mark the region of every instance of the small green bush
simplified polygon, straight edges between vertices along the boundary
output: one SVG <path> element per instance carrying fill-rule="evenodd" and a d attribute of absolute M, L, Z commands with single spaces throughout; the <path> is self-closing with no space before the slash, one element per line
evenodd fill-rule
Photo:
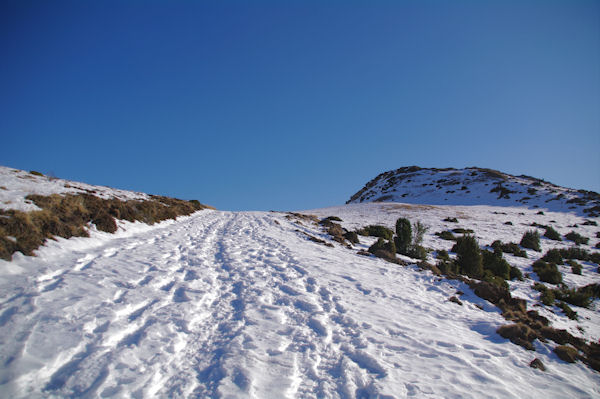
<path fill-rule="evenodd" d="M 590 301 L 595 298 L 597 299 L 600 298 L 600 284 L 596 283 L 592 283 L 594 284 L 589 284 L 583 287 L 578 287 L 577 292 L 587 295 L 590 299 Z"/>
<path fill-rule="evenodd" d="M 563 258 L 566 259 L 575 259 L 583 261 L 587 261 L 590 260 L 590 253 L 586 250 L 582 248 L 575 247 L 572 247 L 568 248 L 564 248 L 560 249 L 560 253 Z"/>
<path fill-rule="evenodd" d="M 535 290 L 539 292 L 543 292 L 547 290 L 548 288 L 543 284 L 538 282 L 534 282 L 533 286 L 531 287 Z"/>
<path fill-rule="evenodd" d="M 553 284 L 558 284 L 562 282 L 562 276 L 558 269 L 556 264 L 552 263 L 547 263 L 542 260 L 537 260 L 533 265 L 533 270 L 538 276 L 541 281 L 547 282 Z"/>
<path fill-rule="evenodd" d="M 357 244 L 360 243 L 357 233 L 353 231 L 349 231 L 344 234 L 343 237 L 351 243 L 353 244 Z"/>
<path fill-rule="evenodd" d="M 555 297 L 554 292 L 553 290 L 547 290 L 549 289 L 546 290 L 541 292 L 540 299 L 543 304 L 547 306 L 553 306 L 555 301 Z"/>
<path fill-rule="evenodd" d="M 540 239 L 539 234 L 537 230 L 531 230 L 524 233 L 520 243 L 522 247 L 531 249 L 537 252 L 541 252 L 540 243 Z"/>
<path fill-rule="evenodd" d="M 435 233 L 435 235 L 442 239 L 452 241 L 456 241 L 456 238 L 452 232 L 446 230 L 446 231 L 439 232 Z"/>
<path fill-rule="evenodd" d="M 563 263 L 563 259 L 561 255 L 560 250 L 556 249 L 550 249 L 541 259 L 547 262 L 552 262 L 557 264 L 561 264 Z"/>
<path fill-rule="evenodd" d="M 589 259 L 592 262 L 598 264 L 600 264 L 600 253 L 596 252 L 590 254 Z"/>
<path fill-rule="evenodd" d="M 329 216 L 323 220 L 326 220 L 331 221 L 335 221 L 342 222 L 342 219 L 336 216 Z"/>
<path fill-rule="evenodd" d="M 445 222 L 458 223 L 458 219 L 454 217 L 450 218 L 452 217 L 448 217 L 442 220 Z"/>
<path fill-rule="evenodd" d="M 596 238 L 600 238 L 600 232 L 599 230 L 596 234 Z"/>
<path fill-rule="evenodd" d="M 451 274 L 459 274 L 458 268 L 455 262 L 451 260 L 448 254 L 445 250 L 440 250 L 437 254 L 438 259 L 437 266 L 441 273 L 446 275 Z"/>
<path fill-rule="evenodd" d="M 406 255 L 412 258 L 417 259 L 423 260 L 427 259 L 427 250 L 423 247 L 419 245 L 415 245 L 417 246 L 412 246 L 410 247 L 408 252 Z"/>
<path fill-rule="evenodd" d="M 33 171 L 28 172 L 31 174 L 37 176 L 44 176 L 43 174 L 37 171 L 31 170 Z"/>
<path fill-rule="evenodd" d="M 445 250 L 438 250 L 436 254 L 436 258 L 442 260 L 450 261 L 450 258 L 448 252 Z"/>
<path fill-rule="evenodd" d="M 472 229 L 456 228 L 452 230 L 453 233 L 462 234 L 473 234 L 474 232 Z"/>
<path fill-rule="evenodd" d="M 495 250 L 494 252 L 486 251 L 481 251 L 482 255 L 483 269 L 488 270 L 495 276 L 501 277 L 503 279 L 510 279 L 510 266 L 507 261 L 503 259 L 501 250 Z"/>
<path fill-rule="evenodd" d="M 587 308 L 591 304 L 592 298 L 591 293 L 584 290 L 563 289 L 559 290 L 554 290 L 556 298 L 572 305 Z"/>
<path fill-rule="evenodd" d="M 503 289 L 508 290 L 509 286 L 505 279 L 501 278 L 503 277 L 493 275 L 493 273 L 488 270 L 485 270 L 483 276 L 483 281 L 487 282 Z"/>
<path fill-rule="evenodd" d="M 527 258 L 527 252 L 520 248 L 518 244 L 514 243 L 509 243 L 505 244 L 500 241 L 501 240 L 495 240 L 491 245 L 491 247 L 495 250 L 499 248 L 500 249 L 504 252 L 506 253 L 510 253 L 518 257 Z"/>
<path fill-rule="evenodd" d="M 515 280 L 523 281 L 523 275 L 520 269 L 514 266 L 510 266 L 510 280 Z"/>
<path fill-rule="evenodd" d="M 389 254 L 394 254 L 396 253 L 396 249 L 393 241 L 386 241 L 386 240 L 382 238 L 378 238 L 378 239 L 368 250 L 368 252 L 375 254 L 379 251 L 385 251 L 391 253 Z"/>
<path fill-rule="evenodd" d="M 393 231 L 384 226 L 378 225 L 369 225 L 357 233 L 364 235 L 378 237 L 383 238 L 388 241 L 393 239 Z"/>
<path fill-rule="evenodd" d="M 562 241 L 562 239 L 560 235 L 552 226 L 548 226 L 545 231 L 544 236 L 545 237 L 552 240 L 558 241 Z"/>
<path fill-rule="evenodd" d="M 396 222 L 395 229 L 396 227 L 396 235 L 395 242 L 397 251 L 402 254 L 406 254 L 408 251 L 411 243 L 412 237 L 412 229 L 411 224 L 409 220 L 405 218 L 399 218 Z"/>
<path fill-rule="evenodd" d="M 577 262 L 574 260 L 570 260 L 567 262 L 571 267 L 572 273 L 574 274 L 581 275 L 582 273 L 582 265 Z"/>
<path fill-rule="evenodd" d="M 474 277 L 480 277 L 483 273 L 483 266 L 481 252 L 477 241 L 472 235 L 465 235 L 457 239 L 457 243 L 452 247 L 452 251 L 457 254 L 457 264 L 461 273 Z"/>
<path fill-rule="evenodd" d="M 572 231 L 565 235 L 566 240 L 567 239 L 573 241 L 577 245 L 585 244 L 587 245 L 589 241 L 589 239 L 585 237 L 582 236 L 574 231 Z"/>

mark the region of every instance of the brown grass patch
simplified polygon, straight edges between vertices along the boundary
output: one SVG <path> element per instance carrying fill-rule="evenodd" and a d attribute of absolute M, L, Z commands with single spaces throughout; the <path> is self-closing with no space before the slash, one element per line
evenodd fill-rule
<path fill-rule="evenodd" d="M 13 252 L 19 251 L 26 255 L 33 255 L 33 251 L 41 246 L 48 238 L 59 237 L 68 238 L 76 236 L 81 237 L 89 236 L 85 226 L 89 223 L 94 223 L 98 230 L 113 233 L 117 230 L 116 219 L 131 221 L 139 221 L 150 224 L 184 215 L 188 215 L 198 210 L 210 208 L 195 201 L 186 201 L 167 197 L 151 196 L 151 200 L 146 201 L 109 199 L 102 199 L 89 194 L 75 194 L 62 195 L 55 194 L 48 196 L 30 195 L 25 198 L 43 209 L 39 211 L 25 212 L 13 210 L 0 210 L 0 259 L 11 260 Z"/>

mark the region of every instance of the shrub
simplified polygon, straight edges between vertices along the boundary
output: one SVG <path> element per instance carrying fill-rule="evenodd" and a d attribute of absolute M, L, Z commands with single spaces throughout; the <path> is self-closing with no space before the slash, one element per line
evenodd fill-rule
<path fill-rule="evenodd" d="M 531 230 L 524 233 L 520 243 L 522 247 L 531 249 L 537 252 L 541 252 L 540 243 L 540 239 L 539 234 L 537 230 Z"/>
<path fill-rule="evenodd" d="M 378 238 L 378 240 L 369 248 L 369 252 L 373 252 L 380 249 L 392 252 L 395 252 L 395 247 L 393 242 L 391 241 L 386 241 L 386 240 L 382 238 Z M 390 250 L 394 249 L 394 251 Z"/>
<path fill-rule="evenodd" d="M 590 253 L 586 250 L 581 248 L 575 247 L 571 247 L 569 248 L 564 248 L 560 249 L 560 253 L 563 258 L 568 259 L 575 259 L 585 261 L 590 260 Z"/>
<path fill-rule="evenodd" d="M 471 234 L 475 232 L 472 229 L 456 228 L 451 231 L 458 234 Z"/>
<path fill-rule="evenodd" d="M 582 268 L 581 264 L 580 264 L 574 260 L 570 260 L 567 262 L 571 267 L 572 273 L 574 274 L 581 275 L 582 273 Z"/>
<path fill-rule="evenodd" d="M 554 292 L 555 291 L 547 289 L 541 292 L 541 294 L 540 299 L 543 304 L 547 306 L 553 306 L 555 301 L 555 297 Z"/>
<path fill-rule="evenodd" d="M 354 244 L 358 244 L 359 242 L 358 234 L 356 232 L 352 231 L 348 232 L 347 232 L 342 236 L 346 239 L 351 243 Z"/>
<path fill-rule="evenodd" d="M 438 260 L 437 265 L 438 268 L 442 274 L 457 274 L 458 272 L 455 263 L 451 259 L 447 251 L 445 250 L 438 250 L 436 256 Z"/>
<path fill-rule="evenodd" d="M 335 221 L 342 222 L 342 219 L 336 216 L 329 216 L 323 220 L 326 220 L 331 221 Z"/>
<path fill-rule="evenodd" d="M 370 225 L 359 231 L 359 234 L 370 236 L 378 237 L 383 238 L 386 240 L 392 240 L 393 236 L 393 231 L 384 226 L 378 225 Z"/>
<path fill-rule="evenodd" d="M 481 252 L 477 241 L 471 234 L 457 238 L 457 243 L 453 246 L 452 251 L 457 253 L 457 264 L 460 270 L 460 272 L 469 276 L 478 277 L 483 274 L 483 268 Z"/>
<path fill-rule="evenodd" d="M 437 266 L 441 273 L 446 275 L 451 274 L 459 274 L 458 268 L 456 264 L 456 263 L 449 259 L 447 260 L 439 260 L 437 264 Z"/>
<path fill-rule="evenodd" d="M 415 246 L 411 246 L 411 247 L 406 255 L 412 258 L 424 260 L 427 259 L 427 250 L 423 247 L 419 245 Z"/>
<path fill-rule="evenodd" d="M 531 342 L 538 337 L 537 335 L 530 327 L 523 323 L 515 323 L 517 324 L 505 325 L 501 326 L 497 331 L 498 334 L 516 344 L 524 347 L 529 350 L 535 350 Z"/>
<path fill-rule="evenodd" d="M 515 280 L 523 281 L 523 275 L 520 269 L 514 266 L 510 266 L 510 276 L 509 276 L 511 280 Z"/>
<path fill-rule="evenodd" d="M 575 306 L 579 306 L 583 308 L 587 308 L 592 302 L 592 293 L 584 290 L 580 290 L 564 289 L 559 290 L 554 290 L 556 297 L 557 298 L 570 304 Z"/>
<path fill-rule="evenodd" d="M 379 238 L 367 251 L 379 257 L 386 258 L 395 258 L 396 249 L 393 241 L 387 241 L 383 238 Z"/>
<path fill-rule="evenodd" d="M 424 236 L 428 229 L 428 227 L 423 224 L 419 221 L 413 223 L 413 230 L 412 245 L 415 246 L 420 246 L 422 243 Z"/>
<path fill-rule="evenodd" d="M 553 284 L 558 284 L 562 282 L 562 276 L 557 267 L 555 263 L 547 263 L 542 260 L 537 260 L 533 265 L 533 270 L 538 276 L 541 281 L 547 282 Z"/>
<path fill-rule="evenodd" d="M 572 231 L 565 235 L 566 240 L 567 239 L 573 241 L 576 245 L 587 244 L 588 244 L 589 240 L 588 238 L 582 236 L 574 231 Z"/>
<path fill-rule="evenodd" d="M 589 259 L 592 262 L 598 264 L 600 264 L 600 253 L 596 252 L 590 254 Z"/>
<path fill-rule="evenodd" d="M 558 241 L 562 241 L 562 239 L 560 235 L 552 226 L 548 226 L 545 231 L 544 236 L 545 237 L 552 240 Z"/>
<path fill-rule="evenodd" d="M 402 254 L 406 254 L 410 246 L 412 238 L 412 230 L 411 225 L 409 220 L 405 218 L 399 218 L 396 222 L 396 235 L 395 242 L 397 251 Z"/>
<path fill-rule="evenodd" d="M 563 259 L 561 255 L 560 250 L 556 249 L 550 249 L 541 259 L 547 262 L 552 262 L 557 264 L 561 264 L 563 263 Z"/>
<path fill-rule="evenodd" d="M 596 234 L 596 238 L 600 238 L 600 232 L 599 230 Z"/>
<path fill-rule="evenodd" d="M 442 220 L 445 222 L 458 223 L 458 219 L 454 217 L 450 218 L 451 217 L 448 217 Z"/>
<path fill-rule="evenodd" d="M 535 290 L 539 292 L 542 292 L 548 289 L 544 284 L 537 282 L 535 282 L 532 287 Z"/>
<path fill-rule="evenodd" d="M 194 207 L 199 208 L 203 205 L 197 200 L 193 199 L 188 201 L 194 206 Z"/>
<path fill-rule="evenodd" d="M 490 270 L 484 270 L 482 280 L 489 283 L 506 290 L 510 289 L 509 288 L 509 286 L 505 279 L 499 276 L 494 275 Z"/>
<path fill-rule="evenodd" d="M 513 254 L 513 255 L 518 257 L 527 258 L 527 252 L 520 248 L 518 244 L 514 243 L 510 243 L 504 244 L 499 240 L 495 240 L 491 245 L 491 247 L 495 250 L 498 248 L 504 252 Z"/>
<path fill-rule="evenodd" d="M 436 254 L 437 259 L 448 261 L 450 261 L 450 258 L 448 252 L 445 250 L 438 250 Z"/>
<path fill-rule="evenodd" d="M 578 316 L 577 313 L 570 308 L 567 303 L 560 301 L 557 306 L 563 310 L 563 311 L 568 318 L 572 320 L 578 320 Z"/>
<path fill-rule="evenodd" d="M 582 292 L 586 292 L 591 296 L 596 298 L 600 298 L 600 284 L 598 283 L 592 283 L 594 284 L 590 284 L 583 287 L 578 288 L 578 290 Z"/>
<path fill-rule="evenodd" d="M 44 176 L 43 174 L 37 171 L 31 170 L 33 171 L 28 172 L 31 174 L 37 176 Z"/>
<path fill-rule="evenodd" d="M 494 252 L 486 251 L 482 251 L 482 257 L 483 269 L 488 270 L 495 276 L 501 277 L 503 279 L 510 279 L 510 266 L 507 261 L 503 259 L 501 250 L 495 250 Z"/>
<path fill-rule="evenodd" d="M 443 232 L 439 232 L 435 233 L 435 235 L 442 239 L 452 241 L 456 241 L 456 238 L 452 232 L 448 231 L 441 231 Z"/>

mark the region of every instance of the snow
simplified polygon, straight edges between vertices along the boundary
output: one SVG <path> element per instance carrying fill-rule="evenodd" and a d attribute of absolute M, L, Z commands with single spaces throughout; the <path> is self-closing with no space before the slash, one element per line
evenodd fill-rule
<path fill-rule="evenodd" d="M 435 205 L 482 205 L 537 208 L 561 212 L 576 212 L 584 216 L 583 210 L 600 204 L 600 196 L 596 193 L 575 190 L 558 186 L 541 180 L 526 176 L 514 176 L 500 172 L 472 167 L 474 168 L 455 169 L 403 168 L 381 174 L 371 181 L 360 191 L 354 195 L 348 203 L 379 202 L 394 202 Z M 508 191 L 503 195 L 498 191 L 493 191 L 499 184 Z"/>
<path fill-rule="evenodd" d="M 272 212 L 224 212 L 206 210 L 154 226 L 123 222 L 115 235 L 92 231 L 92 238 L 58 239 L 39 249 L 35 258 L 16 254 L 12 262 L 0 261 L 0 396 L 20 398 L 63 397 L 193 397 L 280 398 L 313 397 L 343 398 L 362 397 L 486 397 L 529 398 L 600 397 L 600 375 L 582 363 L 566 364 L 553 355 L 554 342 L 536 343 L 536 352 L 528 351 L 500 337 L 495 330 L 505 323 L 497 308 L 475 296 L 462 282 L 444 279 L 413 266 L 401 266 L 355 253 L 368 245 L 368 239 L 352 250 L 339 244 L 329 247 L 310 241 L 303 232 L 327 239 L 317 226 Z M 524 208 L 425 206 L 402 204 L 360 204 L 308 211 L 321 216 L 339 215 L 345 227 L 354 228 L 375 222 L 392 226 L 399 215 L 423 222 L 430 227 L 424 246 L 448 249 L 452 243 L 433 236 L 433 232 L 458 225 L 441 221 L 446 217 L 457 216 L 461 227 L 472 228 L 482 244 L 497 239 L 516 241 L 532 221 L 555 220 L 554 226 L 561 234 L 572 230 L 567 226 L 584 219 L 572 214 L 547 212 L 543 216 Z M 596 340 L 600 337 L 597 310 L 579 310 L 584 336 Z M 585 264 L 582 278 L 569 276 L 569 283 L 577 285 L 598 281 L 598 273 Z M 526 285 L 512 282 L 511 288 L 533 304 L 537 299 Z M 545 373 L 527 366 L 537 356 L 548 369 Z M 526 269 L 537 254 L 527 261 L 508 256 L 510 262 Z M 463 307 L 447 300 L 461 290 Z M 542 241 L 543 249 L 572 244 Z M 579 226 L 590 236 L 598 229 L 591 226 Z M 502 224 L 511 219 L 513 227 Z M 555 316 L 557 322 L 567 318 Z"/>
<path fill-rule="evenodd" d="M 69 193 L 74 194 L 91 193 L 96 196 L 104 199 L 115 198 L 122 200 L 146 200 L 150 198 L 146 194 L 100 186 L 96 186 L 83 183 L 70 181 L 46 176 L 40 176 L 21 170 L 0 166 L 0 209 L 5 210 L 12 209 L 22 211 L 40 210 L 37 206 L 26 199 L 26 195 L 35 194 L 40 195 L 65 194 Z"/>

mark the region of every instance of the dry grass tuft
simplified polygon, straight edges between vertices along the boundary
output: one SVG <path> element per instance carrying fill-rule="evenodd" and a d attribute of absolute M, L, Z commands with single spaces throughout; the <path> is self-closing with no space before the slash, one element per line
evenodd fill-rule
<path fill-rule="evenodd" d="M 187 201 L 166 197 L 152 196 L 150 201 L 123 201 L 116 199 L 102 199 L 89 194 L 75 194 L 62 195 L 54 194 L 49 196 L 31 195 L 25 197 L 43 210 L 38 211 L 24 212 L 13 210 L 0 210 L 0 259 L 11 260 L 13 253 L 18 251 L 29 256 L 49 238 L 58 237 L 68 238 L 73 237 L 89 237 L 86 227 L 89 223 L 95 224 L 98 230 L 113 233 L 117 230 L 116 219 L 139 221 L 150 224 L 184 215 L 188 215 L 198 210 L 209 208 L 196 201 Z"/>

